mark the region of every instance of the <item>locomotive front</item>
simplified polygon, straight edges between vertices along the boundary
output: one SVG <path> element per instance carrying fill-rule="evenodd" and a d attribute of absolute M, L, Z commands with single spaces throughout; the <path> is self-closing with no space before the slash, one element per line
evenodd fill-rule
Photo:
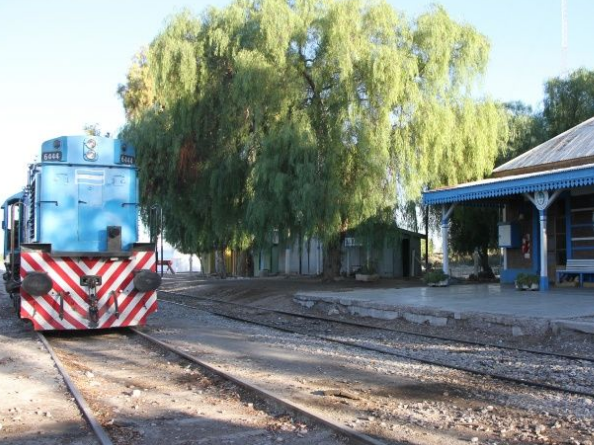
<path fill-rule="evenodd" d="M 21 318 L 32 320 L 35 330 L 65 330 L 96 329 L 143 325 L 148 315 L 157 309 L 156 290 L 162 281 L 156 271 L 156 258 L 153 244 L 138 242 L 138 185 L 134 148 L 119 140 L 93 136 L 58 137 L 43 143 L 40 162 L 30 167 L 28 184 L 20 199 L 4 206 L 5 226 L 12 229 L 12 236 L 18 239 L 8 244 L 7 281 L 7 290 L 17 299 Z"/>

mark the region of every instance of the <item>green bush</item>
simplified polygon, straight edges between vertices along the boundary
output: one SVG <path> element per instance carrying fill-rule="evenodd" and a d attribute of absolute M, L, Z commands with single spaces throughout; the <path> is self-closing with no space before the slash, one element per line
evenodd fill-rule
<path fill-rule="evenodd" d="M 531 274 L 521 273 L 517 275 L 516 282 L 518 286 L 526 286 L 530 287 L 534 284 L 538 285 L 539 283 L 539 276 L 535 274 Z"/>
<path fill-rule="evenodd" d="M 423 279 L 426 284 L 433 283 L 437 283 L 448 279 L 450 277 L 441 269 L 436 269 L 425 273 Z"/>
<path fill-rule="evenodd" d="M 377 269 L 375 264 L 376 263 L 372 261 L 368 263 L 370 264 L 363 265 L 359 271 L 357 272 L 360 274 L 372 275 L 377 273 Z"/>

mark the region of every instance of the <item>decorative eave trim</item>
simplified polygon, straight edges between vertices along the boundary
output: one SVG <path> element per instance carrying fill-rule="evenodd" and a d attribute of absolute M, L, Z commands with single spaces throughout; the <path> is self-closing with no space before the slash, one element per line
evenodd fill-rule
<path fill-rule="evenodd" d="M 500 197 L 545 190 L 551 190 L 566 189 L 586 186 L 594 184 L 594 164 L 584 166 L 552 171 L 492 179 L 459 185 L 454 187 L 424 192 L 422 201 L 424 205 L 433 205 Z"/>

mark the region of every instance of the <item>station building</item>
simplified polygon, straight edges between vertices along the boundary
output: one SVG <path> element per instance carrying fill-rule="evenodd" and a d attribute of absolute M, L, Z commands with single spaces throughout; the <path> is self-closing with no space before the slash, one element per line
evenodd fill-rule
<path fill-rule="evenodd" d="M 562 280 L 574 280 L 582 286 L 594 282 L 594 117 L 494 169 L 490 177 L 484 180 L 431 190 L 423 193 L 423 204 L 442 207 L 441 229 L 444 255 L 444 271 L 449 274 L 448 251 L 449 220 L 456 205 L 497 206 L 501 209 L 499 227 L 499 245 L 503 252 L 503 263 L 501 273 L 501 283 L 513 283 L 519 273 L 530 273 L 539 275 L 540 289 L 545 291 Z"/>

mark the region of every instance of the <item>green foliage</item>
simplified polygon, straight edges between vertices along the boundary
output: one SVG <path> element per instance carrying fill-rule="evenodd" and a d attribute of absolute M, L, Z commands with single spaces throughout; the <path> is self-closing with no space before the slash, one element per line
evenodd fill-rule
<path fill-rule="evenodd" d="M 518 286 L 525 286 L 529 287 L 533 285 L 538 285 L 539 283 L 539 276 L 535 274 L 533 274 L 519 273 L 517 276 L 515 281 Z"/>
<path fill-rule="evenodd" d="M 520 155 L 546 141 L 548 137 L 546 130 L 544 117 L 541 112 L 534 112 L 531 107 L 519 102 L 511 102 L 505 104 L 508 120 L 509 137 L 506 149 L 501 152 L 496 162 L 496 166 L 500 165 Z"/>
<path fill-rule="evenodd" d="M 456 253 L 461 254 L 472 254 L 477 246 L 481 252 L 486 252 L 490 249 L 497 248 L 498 239 L 497 224 L 499 220 L 498 208 L 494 207 L 474 207 L 460 206 L 455 208 L 451 218 L 451 226 L 450 230 L 452 250 Z"/>
<path fill-rule="evenodd" d="M 132 63 L 127 75 L 127 83 L 124 85 L 119 85 L 117 92 L 122 100 L 126 114 L 128 120 L 139 118 L 142 112 L 155 105 L 155 95 L 152 77 L 150 76 L 147 55 L 147 49 L 143 49 L 134 56 Z"/>
<path fill-rule="evenodd" d="M 374 261 L 369 261 L 369 263 L 368 264 L 364 264 L 357 273 L 367 275 L 372 275 L 377 274 L 377 263 Z"/>
<path fill-rule="evenodd" d="M 385 242 L 388 247 L 397 247 L 401 239 L 401 231 L 395 222 L 394 208 L 387 207 L 379 210 L 376 214 L 357 225 L 353 232 L 356 239 L 368 248 L 382 249 Z"/>
<path fill-rule="evenodd" d="M 437 269 L 426 272 L 423 277 L 423 281 L 427 284 L 434 283 L 438 283 L 446 280 L 450 277 L 441 269 Z"/>
<path fill-rule="evenodd" d="M 144 207 L 156 203 L 163 207 L 167 239 L 188 251 L 266 242 L 273 228 L 281 232 L 320 237 L 328 248 L 338 248 L 347 231 L 396 206 L 397 189 L 405 202 L 419 198 L 421 188 L 477 179 L 489 172 L 507 136 L 505 113 L 500 106 L 488 100 L 473 100 L 472 89 L 486 67 L 490 43 L 472 27 L 454 22 L 441 7 L 434 8 L 411 23 L 384 1 L 344 0 L 237 0 L 224 9 L 211 9 L 198 19 L 188 12 L 174 16 L 145 52 L 132 63 L 126 85 L 119 88 L 129 121 L 123 136 L 137 145 Z"/>
<path fill-rule="evenodd" d="M 544 115 L 546 123 L 546 127 L 549 137 L 553 137 L 582 122 L 594 116 L 594 71 L 589 71 L 582 68 L 571 73 L 566 77 L 559 77 L 548 80 L 545 84 Z"/>

